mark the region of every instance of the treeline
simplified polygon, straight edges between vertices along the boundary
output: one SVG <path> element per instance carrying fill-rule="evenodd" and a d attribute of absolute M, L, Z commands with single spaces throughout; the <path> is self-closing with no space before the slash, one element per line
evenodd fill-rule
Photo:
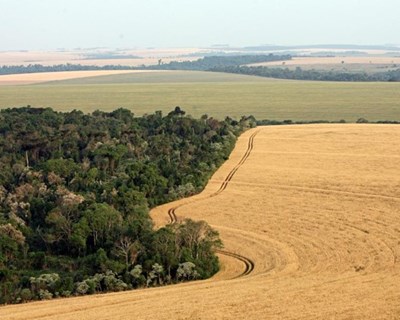
<path fill-rule="evenodd" d="M 246 128 L 255 125 L 253 119 L 244 117 L 239 122 L 228 118 L 221 122 L 205 115 L 199 119 L 190 118 L 178 107 L 164 117 L 161 112 L 136 118 L 129 110 L 119 109 L 109 113 L 98 111 L 88 115 L 76 110 L 65 114 L 48 109 L 25 108 L 0 110 L 0 303 L 14 303 L 62 296 L 79 295 L 160 285 L 188 280 L 208 278 L 218 270 L 218 261 L 214 250 L 222 245 L 218 234 L 204 222 L 185 221 L 153 231 L 148 211 L 154 206 L 199 192 L 219 165 L 228 158 L 238 135 Z"/>
<path fill-rule="evenodd" d="M 346 123 L 346 121 L 342 119 L 342 120 L 335 121 L 321 120 L 299 121 L 289 120 L 291 119 L 283 120 L 276 120 L 265 119 L 261 120 L 256 120 L 257 127 L 258 126 L 268 126 L 281 125 L 310 124 L 327 124 L 332 123 L 330 124 L 339 123 Z"/>
<path fill-rule="evenodd" d="M 174 61 L 164 64 L 161 59 L 158 65 L 153 65 L 147 66 L 143 65 L 138 67 L 117 65 L 96 66 L 94 65 L 66 64 L 62 64 L 50 66 L 44 66 L 40 64 L 31 64 L 26 66 L 22 65 L 8 66 L 0 66 L 0 75 L 28 73 L 53 72 L 66 71 L 80 71 L 103 70 L 185 70 L 206 71 L 210 69 L 229 66 L 238 66 L 246 64 L 267 62 L 268 61 L 278 61 L 291 59 L 291 56 L 287 55 L 282 56 L 269 54 L 270 55 L 253 55 L 231 56 L 211 56 L 202 58 L 195 61 L 184 61 L 182 62 Z"/>
<path fill-rule="evenodd" d="M 66 63 L 68 64 L 61 64 L 50 66 L 45 66 L 40 64 L 18 65 L 8 66 L 4 65 L 0 67 L 0 75 L 14 74 L 31 73 L 53 72 L 70 71 L 81 71 L 104 70 L 134 70 L 138 68 L 136 67 L 116 65 L 110 65 L 102 66 L 88 65 L 72 64 Z"/>
<path fill-rule="evenodd" d="M 258 127 L 259 126 L 265 126 L 284 125 L 288 125 L 311 124 L 334 124 L 340 123 L 342 124 L 347 122 L 343 119 L 335 121 L 323 120 L 311 120 L 307 121 L 305 120 L 301 121 L 285 120 L 281 120 L 283 121 L 277 120 L 264 119 L 262 120 L 255 120 Z M 364 118 L 358 118 L 355 123 L 359 123 L 384 124 L 400 124 L 400 121 L 388 120 L 370 121 Z"/>
<path fill-rule="evenodd" d="M 331 71 L 309 70 L 304 70 L 298 67 L 294 70 L 287 68 L 273 68 L 261 66 L 254 67 L 244 66 L 227 66 L 223 67 L 216 67 L 209 70 L 210 71 L 258 76 L 272 78 L 298 80 L 329 81 L 366 82 L 394 82 L 400 81 L 400 67 L 399 69 L 376 73 L 369 74 L 364 72 L 362 73 L 340 72 Z"/>
<path fill-rule="evenodd" d="M 247 64 L 260 63 L 264 62 L 277 61 L 283 61 L 292 59 L 290 55 L 276 55 L 270 54 L 268 55 L 250 55 L 228 56 L 210 56 L 206 57 L 193 61 L 185 61 L 181 62 L 173 61 L 165 64 L 161 63 L 157 66 L 149 66 L 148 68 L 152 69 L 161 70 L 185 70 L 204 71 L 208 71 L 215 68 L 222 68 L 234 66 L 239 66 Z"/>

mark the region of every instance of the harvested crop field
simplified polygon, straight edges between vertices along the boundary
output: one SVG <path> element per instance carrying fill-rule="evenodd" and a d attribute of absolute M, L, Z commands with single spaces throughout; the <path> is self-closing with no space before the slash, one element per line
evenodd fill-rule
<path fill-rule="evenodd" d="M 105 76 L 126 74 L 133 73 L 147 73 L 153 71 L 147 70 L 142 70 L 138 71 L 132 70 L 98 70 L 93 71 L 73 71 L 53 72 L 31 73 L 26 74 L 22 74 L 0 75 L 0 85 L 18 85 L 35 84 L 52 81 L 59 81 L 64 80 L 79 79 L 83 78 Z"/>
<path fill-rule="evenodd" d="M 220 231 L 226 247 L 221 253 L 222 271 L 210 280 L 159 288 L 46 302 L 0 307 L 1 319 L 235 319 L 398 319 L 400 315 L 400 262 L 400 208 L 400 125 L 354 125 L 322 125 L 263 127 L 250 130 L 241 136 L 231 157 L 215 174 L 202 194 L 157 208 L 151 214 L 158 225 L 186 217 L 206 220 Z"/>

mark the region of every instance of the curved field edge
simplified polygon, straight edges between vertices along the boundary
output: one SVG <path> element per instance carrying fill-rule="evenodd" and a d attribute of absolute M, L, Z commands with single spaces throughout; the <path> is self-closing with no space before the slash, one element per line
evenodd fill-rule
<path fill-rule="evenodd" d="M 227 188 L 229 183 L 233 178 L 236 173 L 249 157 L 254 146 L 254 140 L 259 130 L 257 130 L 253 132 L 248 139 L 247 148 L 241 159 L 237 164 L 227 175 L 217 191 L 214 192 L 209 195 L 201 197 L 201 194 L 198 198 L 193 197 L 185 199 L 183 202 L 179 201 L 172 204 L 166 205 L 169 206 L 167 212 L 169 219 L 169 223 L 173 224 L 178 223 L 180 219 L 177 217 L 176 211 L 191 203 L 202 200 L 206 200 L 209 198 L 215 197 L 221 194 Z M 232 258 L 239 262 L 243 263 L 245 269 L 237 274 L 229 275 L 231 277 L 226 279 L 235 279 L 244 276 L 248 275 L 254 270 L 255 266 L 255 262 L 248 258 L 240 254 L 221 249 L 217 249 L 216 253 L 223 256 Z M 224 272 L 219 272 L 218 278 L 225 277 Z M 227 269 L 223 268 L 222 270 L 224 271 Z"/>
<path fill-rule="evenodd" d="M 85 312 L 89 311 L 96 312 L 96 309 L 104 302 L 90 306 L 86 304 L 90 301 L 110 297 L 117 295 L 133 294 L 141 292 L 151 292 L 155 289 L 180 288 L 184 288 L 222 280 L 233 280 L 249 274 L 253 271 L 254 267 L 253 261 L 235 252 L 231 252 L 224 249 L 218 249 L 217 253 L 222 261 L 221 270 L 210 279 L 171 285 L 164 287 L 139 289 L 117 293 L 98 294 L 89 296 L 75 297 L 63 299 L 57 299 L 50 301 L 38 301 L 27 304 L 19 305 L 0 306 L 0 318 L 5 319 L 55 319 L 59 316 L 75 317 L 75 312 Z M 176 206 L 182 206 L 199 198 L 203 200 L 207 198 L 215 196 L 222 192 L 227 186 L 233 175 L 248 157 L 252 148 L 252 140 L 257 132 L 254 128 L 245 132 L 239 137 L 234 149 L 229 158 L 214 174 L 207 185 L 205 190 L 199 194 L 192 197 L 179 200 L 153 208 L 150 213 L 156 227 L 161 227 L 167 224 L 175 221 L 176 216 L 171 216 L 167 214 L 170 209 Z M 118 302 L 109 304 L 105 302 L 108 306 L 113 305 L 126 304 L 131 298 L 118 298 Z M 229 169 L 226 177 L 218 188 L 213 189 L 220 184 L 219 177 L 219 171 L 224 167 L 222 175 Z M 30 308 L 27 314 L 25 308 Z M 251 137 L 246 137 L 251 133 Z"/>
<path fill-rule="evenodd" d="M 217 281 L 218 273 L 214 279 L 159 288 L 54 301 L 11 306 L 0 308 L 0 318 L 7 319 L 128 319 L 134 317 L 142 319 L 331 319 L 396 319 L 400 313 L 400 290 L 398 286 L 400 279 L 399 249 L 400 227 L 398 212 L 400 202 L 399 185 L 400 126 L 380 125 L 304 125 L 300 126 L 265 127 L 257 134 L 251 155 L 236 173 L 226 189 L 218 196 L 192 202 L 176 210 L 177 217 L 203 218 L 218 229 L 227 249 L 245 255 L 256 262 L 254 271 L 248 276 L 228 281 Z M 246 152 L 252 129 L 242 135 L 229 159 L 214 175 L 200 197 L 215 193 Z M 161 224 L 169 222 L 166 208 L 152 212 L 155 221 Z M 238 267 L 236 259 L 223 256 L 224 264 L 234 269 Z"/>

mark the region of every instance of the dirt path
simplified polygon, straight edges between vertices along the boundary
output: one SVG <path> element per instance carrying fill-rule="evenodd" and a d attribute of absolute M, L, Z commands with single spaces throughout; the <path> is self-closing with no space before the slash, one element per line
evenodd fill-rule
<path fill-rule="evenodd" d="M 203 192 L 199 195 L 159 207 L 151 212 L 156 225 L 168 224 L 171 218 L 167 213 L 173 208 L 173 220 L 188 217 L 198 220 L 204 219 L 219 231 L 226 247 L 220 255 L 222 270 L 213 279 L 158 288 L 111 294 L 91 296 L 10 306 L 0 308 L 0 320 L 15 319 L 202 319 L 400 319 L 400 202 L 400 126 L 380 125 L 308 125 L 301 126 L 267 127 L 248 131 L 241 136 L 230 158 L 214 175 Z M 250 144 L 251 136 L 257 132 Z"/>
<path fill-rule="evenodd" d="M 196 201 L 203 201 L 213 197 L 217 196 L 223 192 L 227 187 L 229 183 L 233 178 L 235 174 L 239 169 L 245 162 L 249 157 L 254 146 L 254 139 L 258 132 L 258 130 L 251 134 L 248 140 L 247 150 L 239 162 L 228 174 L 222 183 L 219 189 L 213 193 L 205 197 L 201 198 L 197 197 L 190 201 L 190 199 L 182 203 L 172 207 L 168 209 L 169 223 L 177 223 L 179 220 L 176 213 L 176 210 L 181 208 Z M 232 275 L 228 273 L 230 278 L 234 279 L 248 275 L 253 271 L 255 266 L 255 262 L 248 258 L 242 255 L 224 250 L 217 250 L 217 253 L 220 255 L 233 258 L 240 262 L 244 263 L 244 270 L 236 275 Z M 221 271 L 218 276 L 219 278 L 223 277 L 224 271 Z"/>

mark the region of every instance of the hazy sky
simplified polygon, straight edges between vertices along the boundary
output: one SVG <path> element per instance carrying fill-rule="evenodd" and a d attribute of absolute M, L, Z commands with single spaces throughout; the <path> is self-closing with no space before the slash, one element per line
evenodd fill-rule
<path fill-rule="evenodd" d="M 0 0 L 0 50 L 72 48 L 79 47 L 169 47 L 208 46 L 214 44 L 229 44 L 233 46 L 241 46 L 267 44 L 389 44 L 400 44 L 400 0 L 112 0 Z"/>

